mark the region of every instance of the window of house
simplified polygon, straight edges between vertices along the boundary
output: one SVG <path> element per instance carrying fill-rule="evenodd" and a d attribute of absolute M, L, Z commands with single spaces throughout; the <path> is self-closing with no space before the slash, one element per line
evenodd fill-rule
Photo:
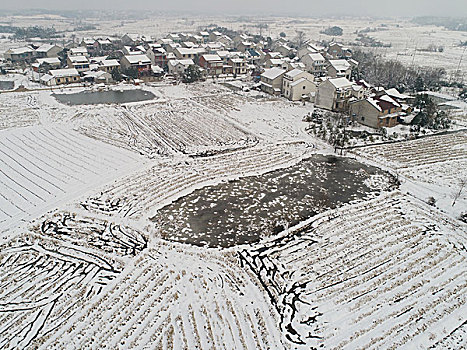
<path fill-rule="evenodd" d="M 305 90 L 305 88 L 307 87 L 303 86 L 303 90 Z"/>

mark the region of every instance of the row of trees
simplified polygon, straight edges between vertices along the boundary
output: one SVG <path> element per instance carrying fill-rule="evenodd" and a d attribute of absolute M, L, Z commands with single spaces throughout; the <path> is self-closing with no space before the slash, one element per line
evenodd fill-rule
<path fill-rule="evenodd" d="M 428 89 L 433 90 L 439 89 L 443 84 L 443 79 L 447 73 L 443 68 L 427 67 L 407 67 L 400 62 L 395 60 L 387 60 L 371 52 L 362 51 L 357 49 L 353 51 L 353 58 L 359 62 L 358 67 L 352 71 L 353 78 L 358 80 L 363 79 L 372 84 L 379 86 L 384 86 L 387 88 L 397 88 L 400 92 L 409 91 L 423 91 Z"/>

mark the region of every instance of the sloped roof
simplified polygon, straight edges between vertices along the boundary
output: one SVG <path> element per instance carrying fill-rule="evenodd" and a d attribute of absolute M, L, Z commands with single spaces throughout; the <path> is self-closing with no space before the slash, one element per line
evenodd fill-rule
<path fill-rule="evenodd" d="M 202 56 L 205 59 L 203 60 L 210 61 L 221 61 L 221 58 L 216 54 L 206 54 Z"/>
<path fill-rule="evenodd" d="M 261 74 L 261 78 L 262 77 L 273 80 L 277 78 L 286 72 L 287 71 L 278 67 L 275 67 L 270 69 L 264 70 L 266 71 Z"/>
<path fill-rule="evenodd" d="M 151 63 L 150 59 L 144 54 L 139 54 L 137 55 L 129 55 L 125 56 L 125 57 L 131 65 L 132 64 L 136 64 L 141 62 L 142 63 L 147 64 Z"/>
<path fill-rule="evenodd" d="M 286 73 L 286 77 L 287 76 L 291 78 L 293 78 L 298 75 L 302 73 L 303 73 L 303 71 L 299 69 L 294 69 Z"/>
<path fill-rule="evenodd" d="M 50 70 L 49 74 L 56 78 L 62 77 L 75 76 L 79 76 L 79 75 L 78 71 L 74 68 L 66 68 L 68 69 L 64 69 Z"/>
<path fill-rule="evenodd" d="M 319 53 L 311 53 L 306 56 L 308 56 L 314 61 L 323 61 L 326 59 Z"/>
<path fill-rule="evenodd" d="M 329 60 L 329 62 L 333 68 L 337 71 L 345 71 L 350 68 L 350 63 L 343 59 L 338 59 L 336 60 Z"/>
<path fill-rule="evenodd" d="M 340 77 L 342 78 L 337 78 L 329 79 L 329 81 L 336 89 L 350 87 L 354 84 L 344 77 Z"/>

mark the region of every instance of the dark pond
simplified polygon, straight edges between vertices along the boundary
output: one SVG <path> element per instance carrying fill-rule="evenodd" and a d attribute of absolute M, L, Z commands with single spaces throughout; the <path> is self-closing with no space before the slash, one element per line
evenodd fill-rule
<path fill-rule="evenodd" d="M 78 93 L 68 94 L 52 94 L 58 101 L 66 104 L 75 105 L 107 104 L 116 104 L 134 102 L 150 100 L 155 98 L 155 95 L 148 91 L 142 90 L 125 90 L 123 91 L 114 90 L 110 91 L 106 91 L 90 92 L 86 91 Z"/>
<path fill-rule="evenodd" d="M 325 210 L 377 193 L 383 188 L 391 188 L 394 184 L 394 179 L 388 174 L 377 168 L 365 165 L 351 159 L 332 156 L 316 155 L 290 168 L 275 171 L 259 176 L 246 177 L 197 190 L 158 211 L 152 219 L 165 239 L 197 245 L 207 245 L 211 247 L 226 247 L 258 241 L 261 237 L 277 233 Z"/>
<path fill-rule="evenodd" d="M 10 90 L 14 89 L 14 81 L 0 81 L 0 90 Z"/>

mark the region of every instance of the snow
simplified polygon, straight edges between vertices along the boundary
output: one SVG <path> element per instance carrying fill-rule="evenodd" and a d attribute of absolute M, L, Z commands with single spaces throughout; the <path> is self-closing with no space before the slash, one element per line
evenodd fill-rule
<path fill-rule="evenodd" d="M 353 83 L 344 77 L 340 78 L 337 78 L 329 79 L 329 82 L 333 85 L 334 85 L 336 89 L 351 87 Z"/>
<path fill-rule="evenodd" d="M 274 68 L 267 69 L 261 74 L 261 78 L 262 77 L 273 80 L 280 76 L 286 72 L 287 71 L 278 67 L 274 67 Z"/>

